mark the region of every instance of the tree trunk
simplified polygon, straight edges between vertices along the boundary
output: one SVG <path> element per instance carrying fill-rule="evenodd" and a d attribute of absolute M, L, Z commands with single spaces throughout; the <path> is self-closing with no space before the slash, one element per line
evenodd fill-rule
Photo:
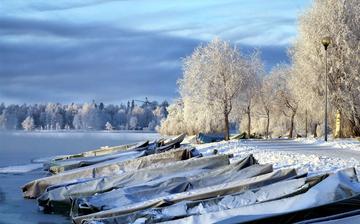
<path fill-rule="evenodd" d="M 314 138 L 319 137 L 317 135 L 317 131 L 318 123 L 315 123 L 314 126 L 313 132 Z"/>
<path fill-rule="evenodd" d="M 225 122 L 224 133 L 225 131 L 224 136 L 225 140 L 228 141 L 229 139 L 230 134 L 229 131 L 229 121 L 228 114 L 226 113 L 224 113 L 224 120 Z"/>
<path fill-rule="evenodd" d="M 250 107 L 249 105 L 247 109 L 248 123 L 247 131 L 248 135 L 248 138 L 250 138 L 251 132 L 251 114 Z"/>
<path fill-rule="evenodd" d="M 294 120 L 295 114 L 294 112 L 291 116 L 291 120 L 290 129 L 289 138 L 293 138 L 294 123 Z"/>
<path fill-rule="evenodd" d="M 269 128 L 270 118 L 270 114 L 271 113 L 267 112 L 267 117 L 266 132 L 266 138 L 269 138 Z"/>

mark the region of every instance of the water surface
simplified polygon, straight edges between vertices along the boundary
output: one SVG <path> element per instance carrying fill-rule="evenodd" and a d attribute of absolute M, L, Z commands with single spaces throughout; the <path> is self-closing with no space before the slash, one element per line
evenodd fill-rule
<path fill-rule="evenodd" d="M 29 164 L 31 160 L 39 158 L 52 156 L 62 154 L 71 154 L 93 149 L 103 146 L 111 146 L 141 141 L 147 139 L 151 140 L 160 136 L 156 133 L 130 132 L 25 132 L 19 131 L 17 132 L 0 132 L 0 167 Z M 26 224 L 30 223 L 41 224 L 54 224 L 71 223 L 70 219 L 66 216 L 42 214 L 37 206 L 36 200 L 31 200 L 23 199 L 21 190 L 21 186 L 30 181 L 47 175 L 45 171 L 37 170 L 28 173 L 18 174 L 0 174 L 0 224 Z"/>

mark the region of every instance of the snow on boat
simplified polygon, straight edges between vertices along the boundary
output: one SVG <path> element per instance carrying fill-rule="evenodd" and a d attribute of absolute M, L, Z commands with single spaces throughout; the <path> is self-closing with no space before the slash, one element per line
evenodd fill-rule
<path fill-rule="evenodd" d="M 108 147 L 109 146 L 102 147 L 99 149 L 92 150 L 84 152 L 77 154 L 66 155 L 60 156 L 54 158 L 55 161 L 62 160 L 73 159 L 71 158 L 87 157 L 100 156 L 110 154 L 115 152 L 131 150 L 144 147 L 148 145 L 149 143 L 149 141 L 143 141 L 143 142 L 131 144 L 122 145 L 118 146 Z"/>
<path fill-rule="evenodd" d="M 224 136 L 223 135 L 215 134 L 209 134 L 199 133 L 196 137 L 198 143 L 209 143 L 222 141 L 224 140 Z"/>
<path fill-rule="evenodd" d="M 186 172 L 180 172 L 176 173 L 176 176 L 172 175 L 166 176 L 160 179 L 155 180 L 131 186 L 127 185 L 126 187 L 121 188 L 101 194 L 97 194 L 87 198 L 80 198 L 73 203 L 73 207 L 72 214 L 78 216 L 80 212 L 83 214 L 111 209 L 120 205 L 135 203 L 152 199 L 156 197 L 168 195 L 181 192 L 185 192 L 207 186 L 215 185 L 215 184 L 232 180 L 254 176 L 272 171 L 272 167 L 268 165 L 264 166 L 258 165 L 257 169 L 245 169 L 258 163 L 251 155 L 233 164 L 227 164 L 217 167 L 213 166 L 200 169 L 197 167 L 192 171 L 190 176 L 188 171 Z M 199 161 L 189 160 L 186 162 L 199 164 Z M 213 159 L 202 158 L 202 160 L 207 159 L 210 163 L 217 157 L 213 157 Z"/>
<path fill-rule="evenodd" d="M 230 155 L 220 154 L 203 156 L 191 146 L 180 145 L 186 135 L 180 135 L 170 139 L 160 140 L 141 147 L 141 143 L 122 150 L 101 152 L 93 150 L 97 154 L 85 153 L 78 157 L 69 156 L 56 160 L 52 159 L 53 169 L 57 174 L 32 181 L 23 187 L 24 198 L 37 198 L 39 205 L 45 212 L 70 214 L 74 224 L 166 223 L 292 223 L 296 222 L 307 223 L 345 218 L 349 220 L 359 214 L 358 209 L 360 205 L 360 185 L 354 168 L 316 176 L 298 175 L 295 169 L 273 169 L 272 164 L 259 164 L 252 155 L 230 162 Z"/>
<path fill-rule="evenodd" d="M 164 140 L 157 140 L 149 144 L 149 141 L 141 142 L 137 144 L 132 144 L 107 148 L 106 147 L 99 150 L 95 150 L 75 155 L 69 156 L 65 159 L 55 159 L 49 163 L 49 171 L 55 174 L 58 173 L 77 168 L 87 166 L 106 161 L 121 157 L 125 158 L 130 156 L 128 154 L 138 154 L 140 158 L 140 156 L 163 152 L 167 151 L 171 149 L 180 147 L 180 143 L 184 140 L 185 136 L 184 134 L 178 136 Z M 139 152 L 143 152 L 143 154 L 137 153 Z"/>
<path fill-rule="evenodd" d="M 27 184 L 22 188 L 25 198 L 38 198 L 45 190 L 45 189 L 51 185 L 55 185 L 67 183 L 74 183 L 76 182 L 108 175 L 119 174 L 126 171 L 134 170 L 146 167 L 154 163 L 167 163 L 173 161 L 182 160 L 188 158 L 188 151 L 185 149 L 162 153 L 159 156 L 155 155 L 151 155 L 144 157 L 139 157 L 149 154 L 156 153 L 156 146 L 151 152 L 145 151 L 141 151 L 137 153 L 133 153 L 132 156 L 128 156 L 126 160 L 122 157 L 100 162 L 93 165 L 82 167 L 64 172 L 48 177 L 35 180 Z M 174 141 L 172 141 L 167 145 L 160 147 L 161 151 L 164 151 L 176 148 L 184 138 L 178 138 Z"/>
<path fill-rule="evenodd" d="M 155 163 L 159 163 L 164 164 L 175 161 L 186 159 L 187 149 L 181 149 L 179 150 L 175 150 L 163 153 L 158 155 L 158 154 L 142 157 L 134 159 L 123 160 L 117 161 L 117 159 L 104 162 L 60 173 L 59 174 L 35 180 L 25 185 L 23 188 L 24 197 L 29 198 L 35 198 L 39 196 L 44 192 L 46 188 L 52 185 L 55 185 L 67 183 L 74 183 L 83 180 L 123 173 L 124 172 L 138 169 L 142 168 L 147 167 Z"/>
<path fill-rule="evenodd" d="M 190 216 L 221 211 L 263 202 L 284 198 L 302 193 L 323 179 L 327 175 L 323 175 L 312 178 L 297 178 L 297 177 L 267 185 L 257 188 L 240 191 L 236 193 L 203 200 L 185 201 L 164 207 L 152 208 L 136 212 L 110 218 L 96 219 L 99 223 L 112 223 L 123 224 L 136 222 L 138 220 L 142 220 L 148 223 L 153 223 L 179 219 Z"/>
<path fill-rule="evenodd" d="M 65 171 L 70 170 L 77 168 L 82 167 L 93 165 L 98 163 L 107 161 L 115 159 L 121 160 L 126 160 L 130 158 L 137 158 L 145 155 L 145 150 L 146 152 L 147 147 L 144 147 L 143 150 L 129 151 L 128 151 L 112 154 L 102 156 L 84 157 L 80 159 L 79 158 L 73 159 L 62 160 L 58 161 L 54 161 L 50 163 L 49 171 L 54 174 L 60 173 Z"/>
<path fill-rule="evenodd" d="M 358 209 L 360 204 L 359 199 L 360 187 L 360 183 L 358 182 L 356 173 L 354 169 L 348 169 L 330 175 L 304 193 L 296 195 L 295 196 L 256 204 L 223 211 L 196 216 L 191 216 L 187 218 L 172 221 L 168 223 L 256 223 L 292 223 L 318 216 L 318 217 L 326 213 L 333 213 L 337 210 L 341 211 L 340 206 L 346 203 L 349 203 L 348 208 L 352 207 L 353 210 Z M 358 200 L 353 200 L 355 196 Z"/>
<path fill-rule="evenodd" d="M 98 178 L 90 179 L 73 183 L 52 186 L 47 189 L 47 191 L 38 198 L 39 205 L 49 210 L 59 212 L 63 212 L 63 206 L 68 207 L 70 203 L 70 198 L 74 199 L 80 197 L 90 196 L 95 194 L 109 191 L 123 187 L 142 183 L 146 183 L 149 181 L 169 177 L 181 176 L 203 172 L 214 168 L 228 165 L 230 163 L 227 155 L 220 155 L 216 156 L 203 157 L 195 160 L 192 159 L 173 161 L 167 163 L 163 161 L 149 165 L 145 169 L 141 169 L 125 172 L 118 175 L 105 176 Z M 158 155 L 168 154 L 172 151 L 160 154 L 155 154 Z"/>
<path fill-rule="evenodd" d="M 159 204 L 154 204 L 153 208 L 140 210 L 135 212 L 105 217 L 89 217 L 83 220 L 82 218 L 87 216 L 73 218 L 75 223 L 92 224 L 103 224 L 114 223 L 118 224 L 127 223 L 171 223 L 175 224 L 188 223 L 272 223 L 293 223 L 303 221 L 300 223 L 314 223 L 311 221 L 307 222 L 306 219 L 321 220 L 320 217 L 333 215 L 333 216 L 324 220 L 331 220 L 334 216 L 334 214 L 343 214 L 358 210 L 360 203 L 360 183 L 358 182 L 356 173 L 354 169 L 338 171 L 334 174 L 317 176 L 318 177 L 288 179 L 258 188 L 247 190 L 239 193 L 227 195 L 223 197 L 213 197 L 204 200 L 192 199 L 173 204 L 169 203 L 164 206 L 159 206 Z"/>
<path fill-rule="evenodd" d="M 168 204 L 172 204 L 187 200 L 198 200 L 215 197 L 232 193 L 246 189 L 254 188 L 279 181 L 288 179 L 296 176 L 296 171 L 293 169 L 289 169 L 285 170 L 279 170 L 269 173 L 249 178 L 237 180 L 225 183 L 210 186 L 198 189 L 193 190 L 188 192 L 184 192 L 173 194 L 168 196 L 160 197 L 143 202 L 117 207 L 116 208 L 87 215 L 75 217 L 73 219 L 74 223 L 78 224 L 87 219 L 101 218 L 112 217 L 126 214 L 153 207 L 158 207 L 163 206 Z"/>

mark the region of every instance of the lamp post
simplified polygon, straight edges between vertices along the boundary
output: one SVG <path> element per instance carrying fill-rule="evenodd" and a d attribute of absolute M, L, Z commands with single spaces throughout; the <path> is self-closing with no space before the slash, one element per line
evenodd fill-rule
<path fill-rule="evenodd" d="M 327 123 L 328 123 L 327 120 L 328 115 L 327 114 L 328 101 L 327 97 L 328 83 L 327 85 L 328 80 L 328 76 L 327 59 L 327 51 L 328 47 L 331 43 L 331 38 L 329 37 L 324 37 L 321 41 L 322 45 L 324 46 L 325 52 L 325 110 L 324 127 L 324 140 L 327 141 L 327 132 L 328 134 L 327 127 L 328 126 Z"/>

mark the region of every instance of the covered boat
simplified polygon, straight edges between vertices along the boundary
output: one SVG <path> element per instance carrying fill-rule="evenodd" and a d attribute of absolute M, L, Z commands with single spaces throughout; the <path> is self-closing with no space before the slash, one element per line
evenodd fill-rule
<path fill-rule="evenodd" d="M 273 171 L 271 165 L 257 165 L 257 161 L 251 155 L 233 164 L 217 167 L 211 167 L 207 169 L 194 170 L 190 173 L 186 171 L 183 175 L 177 174 L 176 176 L 172 175 L 163 178 L 132 186 L 128 186 L 101 194 L 97 194 L 87 198 L 80 198 L 73 203 L 72 215 L 76 215 L 111 209 L 121 205 L 123 206 L 128 204 L 142 202 L 158 197 L 192 190 L 238 179 L 242 179 L 255 176 Z"/>
<path fill-rule="evenodd" d="M 70 214 L 74 223 L 81 224 L 169 223 L 308 223 L 325 222 L 336 219 L 355 220 L 359 217 L 360 195 L 360 186 L 355 169 L 350 169 L 310 177 L 306 174 L 298 175 L 295 169 L 273 169 L 272 164 L 258 164 L 254 157 L 250 155 L 239 160 L 228 155 L 220 154 L 203 156 L 191 146 L 180 145 L 185 135 L 180 135 L 170 139 L 158 141 L 143 147 L 131 148 L 102 155 L 64 158 L 53 162 L 58 168 L 58 174 L 32 181 L 23 187 L 25 197 L 38 199 L 39 204 L 46 212 L 65 213 Z"/>
<path fill-rule="evenodd" d="M 199 133 L 196 137 L 197 142 L 200 143 L 209 143 L 223 141 L 224 139 L 224 135 L 222 134 L 211 134 Z"/>
<path fill-rule="evenodd" d="M 54 158 L 55 161 L 62 160 L 72 159 L 73 158 L 86 157 L 101 156 L 113 153 L 122 151 L 131 150 L 138 148 L 141 148 L 147 146 L 149 143 L 149 141 L 144 141 L 142 142 L 136 143 L 123 145 L 108 147 L 109 146 L 99 148 L 99 149 L 92 150 L 76 154 L 58 156 Z"/>
<path fill-rule="evenodd" d="M 181 160 L 188 159 L 189 154 L 187 149 L 181 149 L 177 150 L 173 150 L 164 153 L 151 155 L 134 159 L 123 160 L 123 158 L 111 160 L 80 168 L 60 173 L 59 174 L 35 180 L 28 183 L 22 188 L 25 198 L 36 198 L 45 191 L 46 188 L 53 185 L 62 185 L 66 183 L 71 184 L 81 181 L 83 181 L 99 177 L 120 174 L 124 172 L 131 171 L 147 167 L 153 164 L 157 163 L 164 164 L 172 162 Z"/>
<path fill-rule="evenodd" d="M 70 199 L 94 195 L 96 193 L 101 193 L 124 187 L 148 182 L 153 180 L 172 177 L 176 177 L 204 172 L 219 167 L 229 165 L 229 159 L 227 155 L 217 155 L 213 156 L 190 159 L 181 161 L 163 162 L 154 163 L 146 167 L 146 169 L 141 169 L 125 172 L 117 175 L 105 176 L 98 178 L 90 179 L 73 183 L 54 185 L 48 188 L 45 193 L 38 198 L 39 204 L 48 210 L 62 212 L 70 206 Z M 171 151 L 157 155 L 169 154 Z"/>
<path fill-rule="evenodd" d="M 253 177 L 229 182 L 210 186 L 186 192 L 179 193 L 153 199 L 144 202 L 136 203 L 119 207 L 112 209 L 91 214 L 82 216 L 74 217 L 73 219 L 74 223 L 79 224 L 84 220 L 88 219 L 112 217 L 127 214 L 141 210 L 153 207 L 158 207 L 162 206 L 176 203 L 187 200 L 199 200 L 208 198 L 217 197 L 223 195 L 234 193 L 239 191 L 251 188 L 255 188 L 279 181 L 288 179 L 296 177 L 296 171 L 293 169 L 286 170 L 279 170 L 269 173 Z"/>
<path fill-rule="evenodd" d="M 156 140 L 151 143 L 148 141 L 141 142 L 136 144 L 130 144 L 121 146 L 109 147 L 102 147 L 101 149 L 84 152 L 82 153 L 65 156 L 61 158 L 56 158 L 50 161 L 45 165 L 50 172 L 55 174 L 69 170 L 81 167 L 87 166 L 121 157 L 125 157 L 124 158 L 130 154 L 138 154 L 139 156 L 152 154 L 167 151 L 167 150 L 180 147 L 180 143 L 184 140 L 185 136 L 186 135 L 182 134 L 171 138 Z M 143 152 L 142 155 L 136 152 Z"/>

